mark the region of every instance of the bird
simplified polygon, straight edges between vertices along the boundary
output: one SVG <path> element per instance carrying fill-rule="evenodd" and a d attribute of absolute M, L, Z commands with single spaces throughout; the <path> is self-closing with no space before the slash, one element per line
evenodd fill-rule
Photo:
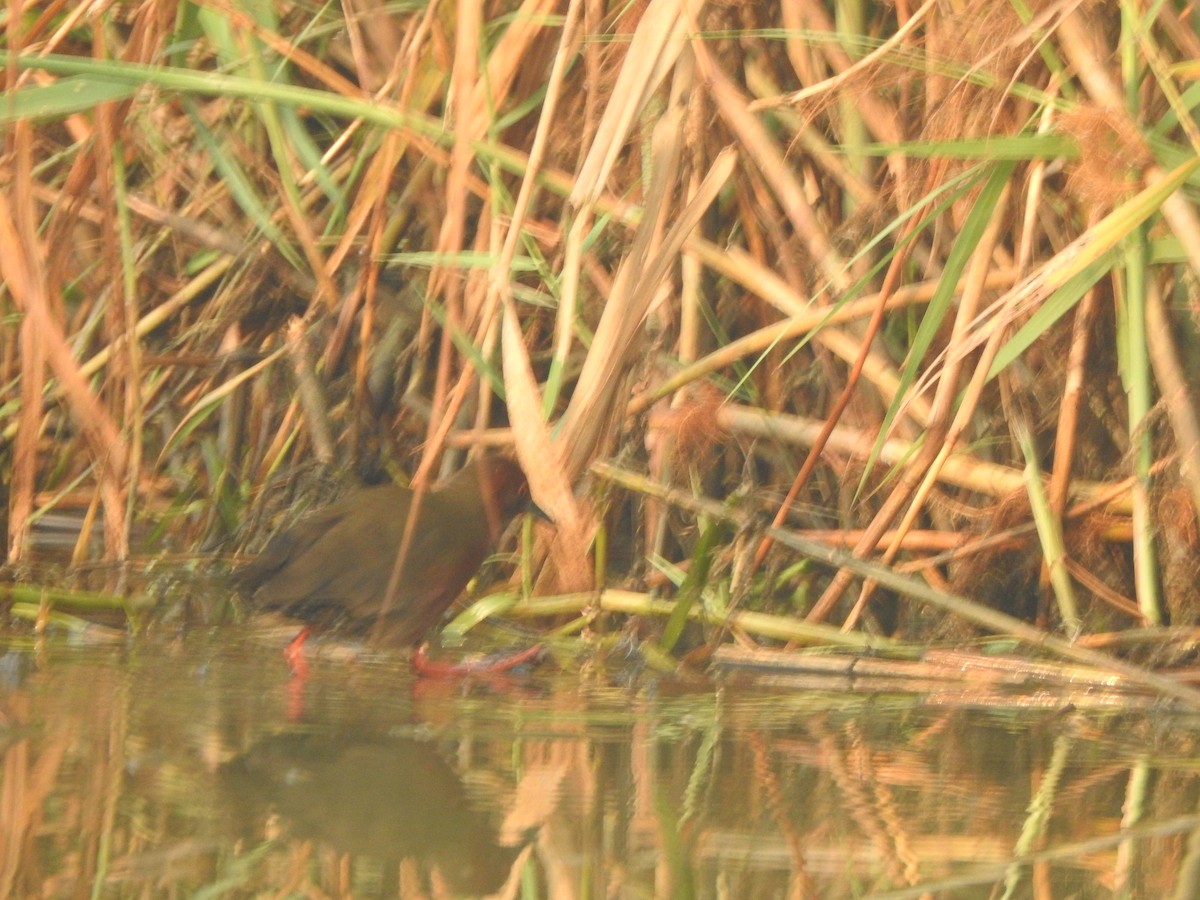
<path fill-rule="evenodd" d="M 415 495 L 411 489 L 394 484 L 358 489 L 273 537 L 256 558 L 232 572 L 233 585 L 256 607 L 277 610 L 312 627 L 370 639 L 381 646 L 412 647 L 420 643 L 443 616 L 496 545 L 506 524 L 531 505 L 527 479 L 518 464 L 505 456 L 491 455 L 474 460 L 422 497 L 401 572 L 390 600 L 387 596 Z"/>

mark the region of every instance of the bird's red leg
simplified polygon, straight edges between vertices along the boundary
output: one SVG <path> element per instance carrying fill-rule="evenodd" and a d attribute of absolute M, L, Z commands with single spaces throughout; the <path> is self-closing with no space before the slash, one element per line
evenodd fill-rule
<path fill-rule="evenodd" d="M 515 654 L 490 657 L 477 661 L 454 663 L 442 663 L 429 658 L 427 651 L 428 644 L 422 644 L 414 650 L 411 662 L 416 673 L 424 677 L 433 678 L 450 678 L 481 675 L 486 676 L 508 672 L 527 662 L 536 660 L 543 651 L 542 644 L 537 644 Z"/>
<path fill-rule="evenodd" d="M 309 671 L 309 667 L 303 645 L 309 634 L 308 628 L 302 628 L 287 646 L 284 653 L 291 673 L 287 687 L 287 709 L 288 721 L 299 722 L 303 720 L 305 688 Z"/>
<path fill-rule="evenodd" d="M 306 678 L 309 672 L 309 667 L 304 649 L 304 644 L 310 633 L 309 628 L 302 628 L 285 649 L 285 658 L 293 675 L 300 679 Z"/>

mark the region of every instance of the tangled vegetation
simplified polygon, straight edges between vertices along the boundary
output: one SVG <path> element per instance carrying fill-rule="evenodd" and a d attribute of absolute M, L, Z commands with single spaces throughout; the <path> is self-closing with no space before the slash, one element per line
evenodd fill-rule
<path fill-rule="evenodd" d="M 1111 17 L 1053 4 L 920 4 L 722 3 L 682 0 L 436 3 L 141 0 L 120 4 L 35 4 L 5 23 L 0 263 L 4 308 L 0 404 L 10 564 L 30 556 L 31 538 L 55 510 L 83 514 L 75 559 L 143 560 L 164 551 L 228 556 L 255 543 L 332 472 L 367 480 L 435 477 L 434 463 L 472 446 L 513 446 L 555 528 L 538 531 L 526 574 L 534 596 L 499 606 L 535 622 L 590 621 L 603 609 L 658 621 L 657 645 L 674 652 L 689 619 L 706 623 L 708 641 L 886 648 L 1000 631 L 1093 664 L 1130 668 L 1094 646 L 1156 634 L 1155 646 L 1188 650 L 1197 613 L 1200 435 L 1194 396 L 1200 256 L 1197 31 L 1173 4 L 1113 4 Z"/>

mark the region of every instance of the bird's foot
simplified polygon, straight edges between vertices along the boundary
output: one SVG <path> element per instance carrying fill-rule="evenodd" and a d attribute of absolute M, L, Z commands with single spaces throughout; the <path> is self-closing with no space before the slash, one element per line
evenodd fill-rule
<path fill-rule="evenodd" d="M 508 672 L 526 663 L 533 662 L 540 658 L 544 650 L 542 644 L 537 644 L 517 653 L 493 655 L 479 659 L 454 663 L 447 663 L 434 660 L 428 655 L 428 644 L 422 644 L 413 651 L 412 662 L 414 670 L 420 676 L 430 678 L 458 678 L 472 676 L 488 676 Z"/>

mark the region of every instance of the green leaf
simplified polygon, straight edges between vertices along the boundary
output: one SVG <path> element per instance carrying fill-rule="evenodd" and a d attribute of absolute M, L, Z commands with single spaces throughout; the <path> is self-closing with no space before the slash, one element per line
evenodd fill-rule
<path fill-rule="evenodd" d="M 949 314 L 952 301 L 964 272 L 982 237 L 1015 167 L 1013 161 L 1005 161 L 995 166 L 974 204 L 948 257 L 934 294 L 923 316 L 906 358 L 894 400 L 887 411 L 870 455 L 859 486 L 861 490 L 881 451 L 891 426 L 910 385 L 916 380 L 920 365 L 940 328 Z"/>
<path fill-rule="evenodd" d="M 858 148 L 858 152 L 872 156 L 885 156 L 897 154 L 913 158 L 967 159 L 985 161 L 1026 161 L 1035 159 L 1076 158 L 1079 154 L 1079 148 L 1071 138 L 1058 134 L 1039 134 L 957 140 L 923 141 L 867 144 Z"/>
<path fill-rule="evenodd" d="M 138 89 L 138 85 L 125 83 L 103 82 L 80 76 L 63 79 L 51 85 L 31 87 L 5 93 L 3 107 L 0 111 L 0 125 L 20 120 L 31 120 L 63 117 L 78 112 L 91 109 L 102 103 L 129 99 Z"/>
<path fill-rule="evenodd" d="M 1051 295 L 998 351 L 989 371 L 988 378 L 992 378 L 1017 358 L 1037 340 L 1045 335 L 1048 329 L 1072 308 L 1093 285 L 1111 269 L 1111 255 L 1102 258 L 1074 277 Z"/>

